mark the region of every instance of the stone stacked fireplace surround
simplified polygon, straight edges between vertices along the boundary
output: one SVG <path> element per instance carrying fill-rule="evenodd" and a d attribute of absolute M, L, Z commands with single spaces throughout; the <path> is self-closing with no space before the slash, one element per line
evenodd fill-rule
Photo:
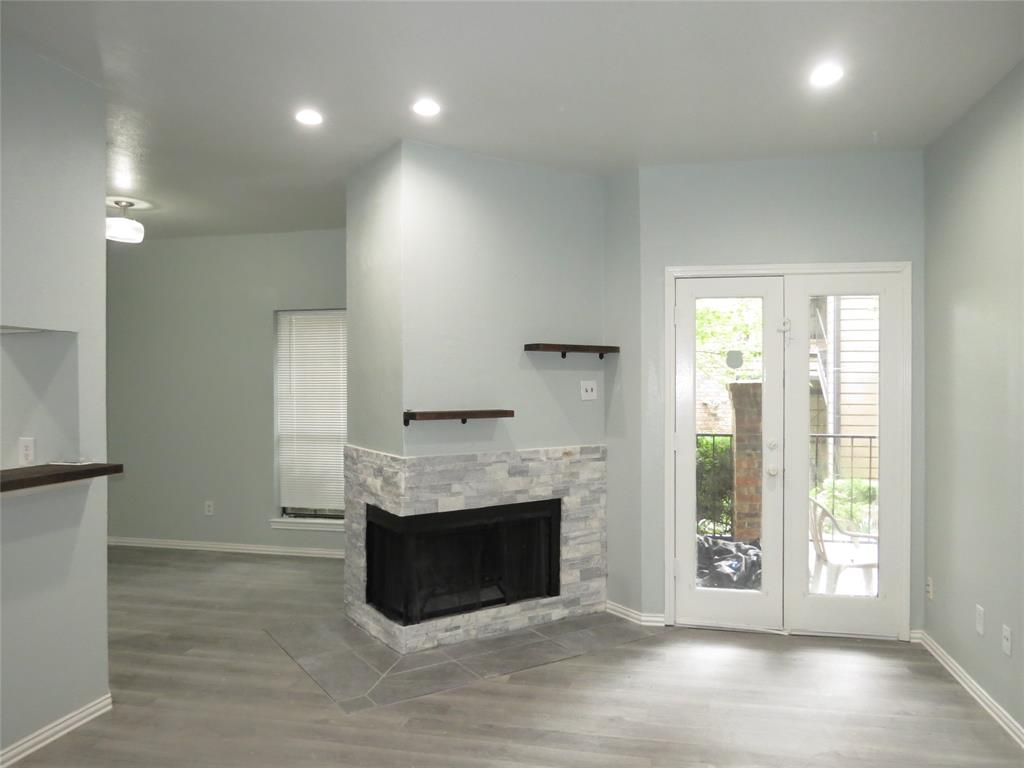
<path fill-rule="evenodd" d="M 450 455 L 403 457 L 349 445 L 345 453 L 346 513 L 345 606 L 351 620 L 401 654 L 476 638 L 494 636 L 562 618 L 603 611 L 606 598 L 606 447 L 593 445 Z M 430 620 L 406 626 L 391 621 L 366 602 L 366 506 L 370 504 L 398 516 L 423 515 L 550 499 L 561 498 L 560 592 L 557 596 L 538 598 Z"/>

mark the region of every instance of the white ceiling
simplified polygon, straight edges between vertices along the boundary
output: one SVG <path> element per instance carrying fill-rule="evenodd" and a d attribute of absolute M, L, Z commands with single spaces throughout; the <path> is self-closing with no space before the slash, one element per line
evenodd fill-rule
<path fill-rule="evenodd" d="M 132 195 L 151 201 L 155 210 L 140 215 L 151 236 L 279 231 L 344 225 L 344 181 L 352 171 L 401 137 L 595 173 L 635 164 L 701 161 L 859 149 L 923 147 L 1024 57 L 1024 3 L 950 2 L 928 3 L 618 3 L 4 2 L 3 33 L 17 35 L 72 70 L 104 86 L 107 93 L 111 174 L 123 166 L 136 177 Z M 845 62 L 849 76 L 833 93 L 810 92 L 805 79 L 812 63 L 827 55 Z M 429 123 L 410 114 L 409 104 L 421 93 L 434 94 L 446 109 L 438 120 Z M 291 115 L 304 104 L 319 107 L 327 122 L 313 130 L 296 125 Z"/>

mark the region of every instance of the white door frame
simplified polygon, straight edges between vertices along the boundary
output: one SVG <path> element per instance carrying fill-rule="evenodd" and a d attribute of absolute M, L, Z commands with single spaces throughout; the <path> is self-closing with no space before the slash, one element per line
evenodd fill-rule
<path fill-rule="evenodd" d="M 901 276 L 903 315 L 906 320 L 902 329 L 905 354 L 902 360 L 898 377 L 900 384 L 898 395 L 905 414 L 912 414 L 912 266 L 910 262 L 847 262 L 836 263 L 756 264 L 721 266 L 666 267 L 664 289 L 664 372 L 663 391 L 665 396 L 664 439 L 665 602 L 664 607 L 665 625 L 676 625 L 675 492 L 675 280 L 681 278 L 834 274 L 895 273 Z M 912 416 L 903 420 L 900 431 L 900 449 L 906 470 L 900 480 L 899 494 L 907 506 L 898 531 L 898 550 L 904 554 L 904 567 L 901 571 L 902 583 L 900 591 L 901 615 L 899 639 L 910 640 L 910 608 L 911 560 Z"/>

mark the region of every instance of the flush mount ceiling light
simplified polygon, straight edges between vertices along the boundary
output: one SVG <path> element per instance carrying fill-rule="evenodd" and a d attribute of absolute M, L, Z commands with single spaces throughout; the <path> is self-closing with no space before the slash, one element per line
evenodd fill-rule
<path fill-rule="evenodd" d="M 127 213 L 129 208 L 134 207 L 135 203 L 125 200 L 116 200 L 112 203 L 121 210 L 122 216 L 111 216 L 106 218 L 106 239 L 116 242 L 135 244 L 143 242 L 145 232 L 143 224 L 138 221 L 128 218 Z"/>
<path fill-rule="evenodd" d="M 323 117 L 321 113 L 311 108 L 303 108 L 294 115 L 296 121 L 304 125 L 311 126 L 321 125 L 323 121 Z"/>
<path fill-rule="evenodd" d="M 411 107 L 413 112 L 422 117 L 433 118 L 440 114 L 441 110 L 440 104 L 434 99 L 428 97 L 424 97 L 417 100 Z"/>
<path fill-rule="evenodd" d="M 810 73 L 809 80 L 810 85 L 817 89 L 827 89 L 837 84 L 845 76 L 845 71 L 843 67 L 835 61 L 829 60 L 817 64 Z"/>

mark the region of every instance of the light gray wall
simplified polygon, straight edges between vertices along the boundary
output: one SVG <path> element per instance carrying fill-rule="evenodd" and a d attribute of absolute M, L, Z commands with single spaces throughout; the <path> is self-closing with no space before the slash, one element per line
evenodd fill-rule
<path fill-rule="evenodd" d="M 403 453 L 402 402 L 402 311 L 401 307 L 402 255 L 402 212 L 401 145 L 396 145 L 361 170 L 347 187 L 347 276 L 349 292 L 349 400 L 353 405 L 349 412 L 349 443 L 363 447 L 395 454 Z"/>
<path fill-rule="evenodd" d="M 926 287 L 928 321 L 927 376 L 927 572 L 934 580 L 934 599 L 926 602 L 926 630 L 1020 722 L 1024 722 L 1024 565 L 1021 548 L 1024 537 L 1024 454 L 1022 450 L 1024 385 L 1024 93 L 1024 68 L 1021 64 L 926 151 L 928 273 Z M 1000 653 L 1001 625 L 1014 630 L 1013 658 Z M 983 638 L 974 632 L 975 604 L 985 607 L 986 632 Z"/>
<path fill-rule="evenodd" d="M 111 244 L 108 251 L 108 403 L 111 453 L 129 462 L 131 470 L 111 485 L 109 533 L 113 536 L 285 546 L 342 548 L 342 533 L 272 530 L 267 520 L 280 515 L 275 484 L 273 396 L 274 310 L 345 307 L 345 231 L 330 230 L 279 234 L 161 239 L 134 246 Z M 204 501 L 214 501 L 214 516 L 204 516 Z"/>
<path fill-rule="evenodd" d="M 523 352 L 525 342 L 601 343 L 604 253 L 604 185 L 594 177 L 408 142 L 402 146 L 402 314 L 403 406 L 408 409 L 514 408 L 514 419 L 410 424 L 404 431 L 405 454 L 412 455 L 598 443 L 604 442 L 605 362 L 592 355 L 570 355 L 565 361 L 557 354 Z M 580 401 L 580 380 L 597 380 L 599 399 Z"/>
<path fill-rule="evenodd" d="M 102 90 L 42 58 L 5 33 L 2 42 L 2 204 L 2 304 L 0 324 L 60 330 L 76 333 L 78 449 L 92 460 L 106 460 L 104 195 L 105 189 L 105 105 Z M 4 495 L 0 536 L 0 586 L 2 692 L 0 696 L 0 745 L 5 747 L 108 693 L 106 586 L 107 479 Z M 21 350 L 22 363 L 28 368 L 44 365 L 52 350 L 41 349 L 39 358 Z M 26 334 L 45 346 L 49 335 Z M 65 412 L 46 416 L 61 422 L 71 417 Z M 7 416 L 9 392 L 5 387 L 3 411 Z M 43 442 L 40 459 L 54 449 Z"/>
<path fill-rule="evenodd" d="M 606 443 L 608 447 L 607 479 L 608 575 L 608 600 L 639 610 L 641 605 L 640 563 L 641 559 L 641 487 L 642 455 L 640 414 L 643 402 L 642 371 L 644 358 L 641 331 L 641 299 L 639 170 L 633 169 L 607 178 L 605 253 L 604 331 L 606 342 L 621 345 L 622 353 L 606 358 Z"/>
<path fill-rule="evenodd" d="M 641 583 L 643 611 L 660 613 L 664 607 L 664 318 L 665 270 L 667 266 L 850 261 L 911 261 L 913 265 L 913 342 L 914 346 L 913 443 L 915 457 L 923 453 L 923 338 L 923 160 L 919 152 L 880 152 L 700 165 L 645 167 L 640 170 L 640 218 L 642 261 L 642 413 L 642 538 L 640 560 L 632 570 Z M 912 509 L 912 626 L 921 626 L 923 578 L 923 465 L 919 460 L 914 467 Z"/>

